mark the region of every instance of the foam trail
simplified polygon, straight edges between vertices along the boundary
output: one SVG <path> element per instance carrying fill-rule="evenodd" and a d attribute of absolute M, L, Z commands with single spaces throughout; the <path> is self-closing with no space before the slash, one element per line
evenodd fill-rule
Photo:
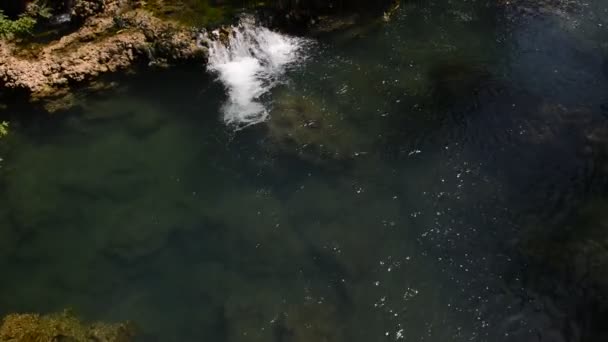
<path fill-rule="evenodd" d="M 223 107 L 224 122 L 238 127 L 243 127 L 265 121 L 268 116 L 268 110 L 261 101 L 261 97 L 281 81 L 287 67 L 294 64 L 303 58 L 302 53 L 306 40 L 274 32 L 264 27 L 256 25 L 255 20 L 250 17 L 242 17 L 238 25 L 233 26 L 228 40 L 221 41 L 219 31 L 214 31 L 201 37 L 209 46 L 208 70 L 218 75 L 218 79 L 223 83 L 227 90 L 229 98 Z"/>

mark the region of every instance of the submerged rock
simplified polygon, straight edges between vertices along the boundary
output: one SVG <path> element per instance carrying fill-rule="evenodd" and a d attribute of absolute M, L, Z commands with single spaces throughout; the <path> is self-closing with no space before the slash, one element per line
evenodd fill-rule
<path fill-rule="evenodd" d="M 232 342 L 258 341 L 263 342 L 281 342 L 285 341 L 298 342 L 318 342 L 345 341 L 345 325 L 338 311 L 331 303 L 315 302 L 308 300 L 303 303 L 293 303 L 296 293 L 282 293 L 270 290 L 268 286 L 260 286 L 246 295 L 236 294 L 228 298 L 223 309 L 223 319 L 227 327 L 227 341 Z"/>
<path fill-rule="evenodd" d="M 350 159 L 361 146 L 361 136 L 354 125 L 336 111 L 326 107 L 323 103 L 318 103 L 319 99 L 284 92 L 277 95 L 270 114 L 271 118 L 268 122 L 269 135 L 275 148 L 288 153 L 295 151 L 304 159 L 312 161 L 320 161 L 326 158 L 335 159 Z"/>
<path fill-rule="evenodd" d="M 549 15 L 552 15 L 564 18 L 569 18 L 571 14 L 581 10 L 584 6 L 581 2 L 574 0 L 538 0 L 534 1 L 528 0 L 497 0 L 498 5 L 504 8 L 509 19 L 514 20 L 519 20 L 520 18 L 541 17 Z"/>
<path fill-rule="evenodd" d="M 278 341 L 288 340 L 294 342 L 317 342 L 344 341 L 344 329 L 337 309 L 329 303 L 305 303 L 298 305 L 292 305 L 286 310 L 282 319 L 278 321 L 275 330 L 275 335 Z"/>
<path fill-rule="evenodd" d="M 277 1 L 266 3 L 261 6 L 272 13 L 270 20 L 275 26 L 294 31 L 304 32 L 316 34 L 325 33 L 352 27 L 357 24 L 365 21 L 370 18 L 383 18 L 387 21 L 399 6 L 400 0 L 365 1 L 361 0 L 349 1 L 327 1 L 311 0 L 309 1 L 288 1 L 290 2 Z"/>
<path fill-rule="evenodd" d="M 33 314 L 10 314 L 4 318 L 0 327 L 0 341 L 40 342 L 61 341 L 86 342 L 92 341 L 109 342 L 127 342 L 132 341 L 135 335 L 132 326 L 128 323 L 111 324 L 101 323 L 85 324 L 66 311 L 62 313 L 45 315 Z"/>
<path fill-rule="evenodd" d="M 608 277 L 605 271 L 608 267 L 608 220 L 605 213 L 608 205 L 604 200 L 585 204 L 581 210 L 567 218 L 564 223 L 550 229 L 534 229 L 527 231 L 527 235 L 520 247 L 523 255 L 529 266 L 528 286 L 535 291 L 554 299 L 552 304 L 556 307 L 554 315 L 568 321 L 563 324 L 563 329 L 566 336 L 572 333 L 573 328 L 581 340 L 598 341 L 608 339 L 608 331 L 600 318 L 608 314 Z"/>
<path fill-rule="evenodd" d="M 428 74 L 428 78 L 432 87 L 431 91 L 433 95 L 432 102 L 448 107 L 458 105 L 475 103 L 478 99 L 479 95 L 485 92 L 496 92 L 500 85 L 494 81 L 492 74 L 481 65 L 477 65 L 461 61 L 456 62 L 440 63 L 431 67 Z"/>
<path fill-rule="evenodd" d="M 12 160 L 10 169 L 6 169 L 5 205 L 13 220 L 15 238 L 30 233 L 35 234 L 30 241 L 36 247 L 19 249 L 18 254 L 28 259 L 43 255 L 53 254 L 53 245 L 45 244 L 43 235 L 47 232 L 56 236 L 66 229 L 86 225 L 98 234 L 94 241 L 84 242 L 88 254 L 102 253 L 116 260 L 130 262 L 153 254 L 162 248 L 173 231 L 191 227 L 196 196 L 178 185 L 180 175 L 175 173 L 192 160 L 190 145 L 184 139 L 184 128 L 174 123 L 163 122 L 164 112 L 158 107 L 114 95 L 110 101 L 101 101 L 87 108 L 85 117 L 66 122 L 67 128 L 73 134 L 100 135 L 89 144 L 64 145 L 59 142 L 51 142 L 31 149 L 25 148 L 20 149 L 21 153 Z M 100 211 L 89 211 L 90 218 L 81 222 L 80 209 L 70 207 L 74 200 L 78 201 L 82 208 L 96 208 Z M 39 168 L 40 163 L 47 165 L 46 177 L 33 177 L 32 172 Z M 118 119 L 122 121 L 121 129 L 105 130 L 113 121 Z M 68 243 L 63 249 L 75 251 L 80 245 Z M 33 198 L 26 193 L 33 188 L 38 188 L 37 197 Z M 140 149 L 144 145 L 150 147 L 151 154 L 142 154 Z M 16 144 L 22 138 L 15 134 Z M 136 170 L 147 170 L 142 175 Z M 80 241 L 87 241 L 83 234 Z M 74 135 L 63 135 L 68 139 Z M 128 196 L 123 189 L 129 189 Z M 86 150 L 94 153 L 82 153 Z"/>

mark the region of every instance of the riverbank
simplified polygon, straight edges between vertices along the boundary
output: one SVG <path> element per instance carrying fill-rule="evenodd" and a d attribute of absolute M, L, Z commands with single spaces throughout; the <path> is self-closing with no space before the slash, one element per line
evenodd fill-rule
<path fill-rule="evenodd" d="M 122 6 L 115 0 L 105 1 L 104 10 L 88 18 L 80 28 L 46 44 L 13 40 L 4 42 L 0 47 L 0 88 L 25 95 L 35 101 L 43 101 L 60 98 L 69 94 L 71 87 L 90 81 L 102 74 L 126 70 L 138 63 L 148 63 L 148 65 L 167 65 L 194 60 L 203 61 L 206 57 L 205 47 L 196 43 L 195 32 L 175 21 L 157 18 L 150 12 L 138 7 Z"/>
<path fill-rule="evenodd" d="M 72 101 L 70 94 L 73 87 L 89 83 L 104 74 L 132 70 L 134 66 L 165 67 L 192 62 L 204 65 L 207 58 L 207 43 L 199 39 L 201 31 L 226 20 L 240 11 L 232 7 L 229 11 L 221 7 L 210 7 L 207 1 L 179 2 L 168 4 L 159 0 L 148 3 L 141 1 L 95 0 L 81 0 L 75 2 L 66 14 L 57 15 L 49 20 L 66 30 L 52 38 L 40 43 L 34 35 L 18 39 L 3 38 L 0 48 L 0 91 L 9 92 L 43 105 L 47 111 L 52 112 L 69 107 Z M 321 5 L 312 1 L 301 5 L 284 5 L 280 3 L 262 4 L 240 4 L 246 8 L 257 8 L 269 25 L 301 33 L 320 34 L 353 26 L 360 21 L 360 15 L 355 12 L 363 7 L 351 6 L 337 9 L 331 2 Z M 387 0 L 385 5 L 374 4 L 373 8 L 386 8 L 386 12 L 372 11 L 370 15 L 388 17 L 398 6 L 398 2 Z M 226 42 L 227 30 L 220 30 Z M 24 2 L 38 6 L 38 2 Z"/>

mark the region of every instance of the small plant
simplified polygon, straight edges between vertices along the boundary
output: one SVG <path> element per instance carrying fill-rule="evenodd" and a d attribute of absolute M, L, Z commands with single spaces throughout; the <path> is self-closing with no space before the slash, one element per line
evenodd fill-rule
<path fill-rule="evenodd" d="M 9 123 L 5 121 L 1 121 L 3 122 L 0 122 L 0 138 L 1 138 L 5 136 L 9 134 L 8 133 Z"/>
<path fill-rule="evenodd" d="M 53 11 L 46 1 L 37 1 L 33 3 L 32 3 L 28 9 L 28 11 L 29 15 L 35 18 L 41 18 L 47 20 L 51 19 L 53 16 Z"/>
<path fill-rule="evenodd" d="M 12 20 L 6 16 L 0 10 L 0 38 L 11 38 L 15 36 L 21 36 L 31 34 L 32 31 L 37 22 L 37 20 L 27 15 L 21 15 L 17 20 Z"/>

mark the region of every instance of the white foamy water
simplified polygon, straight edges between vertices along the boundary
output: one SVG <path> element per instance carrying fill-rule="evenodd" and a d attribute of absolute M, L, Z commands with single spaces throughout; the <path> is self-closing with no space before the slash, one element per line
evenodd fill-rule
<path fill-rule="evenodd" d="M 232 32 L 227 44 L 222 43 L 219 38 L 219 31 L 214 31 L 201 37 L 209 46 L 208 70 L 218 75 L 218 79 L 223 83 L 227 90 L 229 98 L 223 107 L 224 122 L 239 127 L 249 126 L 266 120 L 268 116 L 268 110 L 260 98 L 281 81 L 288 66 L 293 65 L 303 58 L 303 48 L 307 40 L 274 32 L 264 27 L 256 25 L 255 20 L 249 17 L 243 17 L 237 26 L 232 27 Z"/>

